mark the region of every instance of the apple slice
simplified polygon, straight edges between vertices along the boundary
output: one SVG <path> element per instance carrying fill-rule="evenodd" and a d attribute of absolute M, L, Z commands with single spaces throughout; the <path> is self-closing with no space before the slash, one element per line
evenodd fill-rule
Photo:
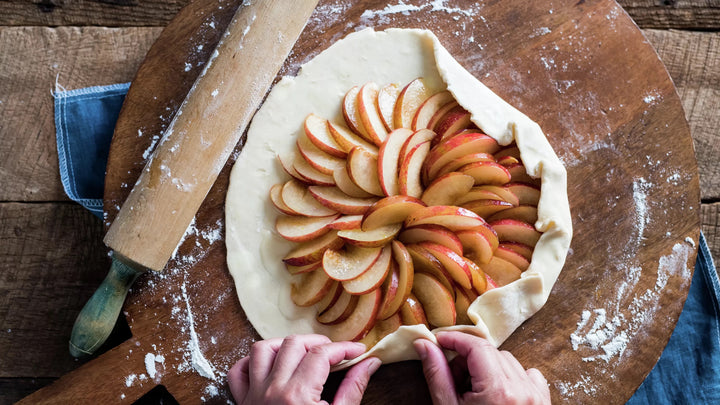
<path fill-rule="evenodd" d="M 370 267 L 368 270 L 356 278 L 342 282 L 343 288 L 349 293 L 355 295 L 361 295 L 366 294 L 378 288 L 383 282 L 388 274 L 392 257 L 392 249 L 390 245 L 386 245 L 378 258 Z"/>
<path fill-rule="evenodd" d="M 288 215 L 299 215 L 298 212 L 291 209 L 286 205 L 282 199 L 282 194 L 283 184 L 276 184 L 271 187 L 270 192 L 270 199 L 274 207 L 281 212 Z"/>
<path fill-rule="evenodd" d="M 362 222 L 361 228 L 366 231 L 385 226 L 404 222 L 406 218 L 419 209 L 425 207 L 425 204 L 417 198 L 404 195 L 394 195 L 379 200 L 372 205 L 365 213 Z"/>
<path fill-rule="evenodd" d="M 383 248 L 365 248 L 349 245 L 342 249 L 327 249 L 322 256 L 323 268 L 330 278 L 340 281 L 350 280 L 360 276 L 371 267 L 380 256 Z"/>
<path fill-rule="evenodd" d="M 340 230 L 359 229 L 361 225 L 362 215 L 345 215 L 341 216 L 327 226 L 331 229 Z"/>
<path fill-rule="evenodd" d="M 415 272 L 420 272 L 430 274 L 441 282 L 449 291 L 453 292 L 453 284 L 451 276 L 436 257 L 426 249 L 416 244 L 408 244 L 406 247 L 412 259 Z"/>
<path fill-rule="evenodd" d="M 318 314 L 325 312 L 329 308 L 336 303 L 341 294 L 343 290 L 341 283 L 333 280 L 331 285 L 326 295 L 317 303 L 316 308 Z"/>
<path fill-rule="evenodd" d="M 378 150 L 376 146 L 357 135 L 347 128 L 331 121 L 328 121 L 327 123 L 330 134 L 337 144 L 347 153 L 355 147 L 361 147 L 373 155 L 377 156 Z"/>
<path fill-rule="evenodd" d="M 403 325 L 410 325 L 423 324 L 429 328 L 429 326 L 424 309 L 414 294 L 410 293 L 406 300 L 402 305 L 400 309 L 400 316 Z"/>
<path fill-rule="evenodd" d="M 503 259 L 494 256 L 488 263 L 481 266 L 485 273 L 491 277 L 495 284 L 499 287 L 504 286 L 516 280 L 520 279 L 521 275 L 521 271 L 518 267 Z"/>
<path fill-rule="evenodd" d="M 538 212 L 536 206 L 528 205 L 521 205 L 502 211 L 498 212 L 489 217 L 488 220 L 492 222 L 503 219 L 514 219 L 531 224 L 537 223 L 538 217 Z"/>
<path fill-rule="evenodd" d="M 337 212 L 347 215 L 361 215 L 365 213 L 369 207 L 377 201 L 376 197 L 366 198 L 360 198 L 352 197 L 344 193 L 338 187 L 309 186 L 308 190 L 312 196 L 322 205 Z"/>
<path fill-rule="evenodd" d="M 379 112 L 386 129 L 389 131 L 396 129 L 393 120 L 393 115 L 395 104 L 401 90 L 397 84 L 392 83 L 381 88 L 378 93 L 377 106 Z"/>
<path fill-rule="evenodd" d="M 486 275 L 482 269 L 478 265 L 468 258 L 464 258 L 466 261 L 471 272 L 472 278 L 472 290 L 476 292 L 479 295 L 485 292 L 487 287 Z"/>
<path fill-rule="evenodd" d="M 416 275 L 413 288 L 413 292 L 424 309 L 429 324 L 435 327 L 451 326 L 455 324 L 456 316 L 456 311 L 452 294 L 437 280 L 433 277 L 424 273 L 420 273 Z"/>
<path fill-rule="evenodd" d="M 429 206 L 438 205 L 453 205 L 456 200 L 462 196 L 466 195 L 471 189 L 475 181 L 473 177 L 457 172 L 451 172 L 437 178 L 429 184 L 421 196 L 421 200 Z"/>
<path fill-rule="evenodd" d="M 469 164 L 458 169 L 459 172 L 470 176 L 475 179 L 475 184 L 503 185 L 509 183 L 511 179 L 510 173 L 505 167 L 494 162 L 478 162 Z"/>
<path fill-rule="evenodd" d="M 518 183 L 514 182 L 507 185 L 507 189 L 517 196 L 520 205 L 526 205 L 537 206 L 539 202 L 541 192 L 539 187 L 532 184 L 522 183 Z"/>
<path fill-rule="evenodd" d="M 495 152 L 494 155 L 496 159 L 501 157 L 508 156 L 513 157 L 521 161 L 521 156 L 520 151 L 516 144 L 512 143 L 512 144 L 504 147 Z"/>
<path fill-rule="evenodd" d="M 400 152 L 399 165 L 403 162 L 408 155 L 410 151 L 414 149 L 418 145 L 427 141 L 431 141 L 436 138 L 436 134 L 432 130 L 426 129 L 420 129 L 422 130 L 415 131 L 412 136 L 408 138 L 402 146 Z"/>
<path fill-rule="evenodd" d="M 389 196 L 398 194 L 398 169 L 401 149 L 407 139 L 413 135 L 413 131 L 406 128 L 401 128 L 391 132 L 387 137 L 384 143 L 380 146 L 378 158 L 378 174 L 381 186 L 384 194 Z"/>
<path fill-rule="evenodd" d="M 421 242 L 418 245 L 426 249 L 434 256 L 438 259 L 450 275 L 453 280 L 465 288 L 471 288 L 472 286 L 473 277 L 468 261 L 462 256 L 454 252 L 445 246 L 430 242 Z"/>
<path fill-rule="evenodd" d="M 355 309 L 345 321 L 331 326 L 328 337 L 333 341 L 337 342 L 342 341 L 356 341 L 362 339 L 375 324 L 382 297 L 381 289 L 377 289 L 367 294 L 359 296 Z"/>
<path fill-rule="evenodd" d="M 467 133 L 455 136 L 441 142 L 433 148 L 429 154 L 425 163 L 425 169 L 427 172 L 427 179 L 435 178 L 438 171 L 446 164 L 456 159 L 470 154 L 483 153 L 492 154 L 500 147 L 494 139 L 484 134 L 478 133 Z"/>
<path fill-rule="evenodd" d="M 320 262 L 313 263 L 306 265 L 300 266 L 296 266 L 285 264 L 285 266 L 289 273 L 293 275 L 296 275 L 309 272 L 318 269 L 322 264 L 321 260 Z"/>
<path fill-rule="evenodd" d="M 410 253 L 403 244 L 397 241 L 393 241 L 391 245 L 392 246 L 393 260 L 391 265 L 393 269 L 387 288 L 383 288 L 383 302 L 380 311 L 378 315 L 379 319 L 385 319 L 398 312 L 402 304 L 408 296 L 412 288 L 414 277 L 414 265 Z"/>
<path fill-rule="evenodd" d="M 471 191 L 478 190 L 478 191 L 483 190 L 489 191 L 493 193 L 498 195 L 503 200 L 510 203 L 514 206 L 518 206 L 520 203 L 518 198 L 508 187 L 511 183 L 504 186 L 486 185 L 482 185 L 474 187 Z"/>
<path fill-rule="evenodd" d="M 534 184 L 538 183 L 540 179 L 535 179 L 528 175 L 525 167 L 521 162 L 516 164 L 512 164 L 506 167 L 511 176 L 513 182 L 520 182 Z"/>
<path fill-rule="evenodd" d="M 407 84 L 402 90 L 398 96 L 393 113 L 393 120 L 395 128 L 412 128 L 413 119 L 420 105 L 432 95 L 432 91 L 426 85 L 423 78 L 418 78 Z"/>
<path fill-rule="evenodd" d="M 390 270 L 381 287 L 383 294 L 383 300 L 378 315 L 378 319 L 384 319 L 396 313 L 398 309 L 393 306 L 395 301 L 399 301 L 398 295 L 399 283 L 399 270 L 396 262 L 393 258 L 390 263 Z"/>
<path fill-rule="evenodd" d="M 493 247 L 491 243 L 483 233 L 476 230 L 465 230 L 463 231 L 458 231 L 456 234 L 462 245 L 463 250 L 473 255 L 474 258 L 481 263 L 488 263 L 492 257 L 495 249 Z M 498 241 L 496 237 L 494 241 Z"/>
<path fill-rule="evenodd" d="M 333 172 L 333 179 L 337 187 L 343 192 L 348 195 L 352 197 L 360 198 L 364 198 L 373 197 L 373 194 L 368 193 L 358 187 L 350 177 L 346 166 L 344 166 L 339 168 Z"/>
<path fill-rule="evenodd" d="M 502 219 L 489 224 L 495 231 L 497 233 L 499 241 L 503 242 L 505 241 L 518 242 L 533 247 L 536 245 L 542 233 L 535 229 L 533 225 L 512 219 Z"/>
<path fill-rule="evenodd" d="M 486 200 L 505 201 L 502 197 L 495 193 L 491 191 L 484 189 L 479 189 L 480 186 L 475 186 L 465 195 L 458 198 L 454 203 L 454 205 L 461 206 L 464 204 L 474 201 L 482 200 Z"/>
<path fill-rule="evenodd" d="M 300 180 L 305 183 L 324 186 L 331 186 L 335 184 L 334 180 L 332 176 L 321 172 L 309 164 L 307 160 L 302 156 L 296 156 L 292 166 L 296 173 L 300 176 Z"/>
<path fill-rule="evenodd" d="M 499 246 L 494 255 L 499 258 L 507 261 L 519 268 L 521 271 L 525 271 L 530 265 L 530 261 L 517 252 L 504 246 Z"/>
<path fill-rule="evenodd" d="M 499 246 L 512 250 L 521 255 L 528 261 L 532 261 L 533 248 L 529 246 L 516 242 L 502 242 Z"/>
<path fill-rule="evenodd" d="M 332 136 L 328 127 L 328 121 L 314 114 L 309 114 L 304 121 L 304 129 L 305 133 L 311 142 L 318 148 L 326 153 L 338 158 L 346 158 L 347 152 Z"/>
<path fill-rule="evenodd" d="M 367 133 L 362 125 L 359 114 L 359 108 L 357 104 L 357 99 L 360 89 L 358 86 L 353 86 L 346 94 L 343 100 L 342 110 L 344 119 L 347 125 L 355 134 L 359 135 L 366 140 L 372 142 Z"/>
<path fill-rule="evenodd" d="M 517 158 L 510 156 L 503 156 L 496 159 L 497 163 L 507 167 L 508 166 L 516 164 L 521 163 Z"/>
<path fill-rule="evenodd" d="M 323 258 L 326 251 L 330 249 L 339 249 L 344 243 L 337 235 L 335 231 L 331 231 L 320 237 L 300 244 L 296 247 L 283 258 L 283 262 L 289 265 L 296 266 L 302 266 L 320 262 Z"/>
<path fill-rule="evenodd" d="M 296 242 L 302 242 L 314 239 L 328 232 L 331 229 L 327 226 L 339 217 L 338 214 L 325 217 L 284 216 L 278 216 L 276 220 L 275 229 L 284 239 Z"/>
<path fill-rule="evenodd" d="M 422 242 L 433 242 L 444 246 L 452 250 L 459 255 L 463 255 L 463 246 L 457 235 L 446 228 L 438 225 L 421 225 L 407 228 L 400 233 L 398 239 L 407 244 L 414 244 Z"/>
<path fill-rule="evenodd" d="M 483 200 L 478 200 L 469 202 L 461 205 L 462 207 L 470 210 L 482 217 L 487 218 L 492 215 L 498 212 L 512 208 L 514 208 L 512 204 L 505 201 L 493 200 L 485 199 Z"/>
<path fill-rule="evenodd" d="M 324 271 L 318 269 L 308 273 L 301 274 L 299 281 L 291 284 L 291 298 L 294 303 L 299 306 L 304 307 L 313 305 L 319 302 L 328 292 L 332 284 L 332 280 L 326 275 Z"/>
<path fill-rule="evenodd" d="M 473 153 L 471 154 L 462 156 L 451 161 L 447 163 L 441 168 L 437 172 L 434 176 L 439 177 L 448 173 L 456 171 L 461 167 L 471 163 L 482 162 L 491 162 L 495 161 L 491 154 L 485 153 Z"/>
<path fill-rule="evenodd" d="M 486 224 L 483 218 L 469 210 L 455 206 L 432 206 L 419 209 L 409 216 L 404 223 L 406 227 L 431 224 L 444 226 L 452 231 L 456 231 L 475 228 Z"/>
<path fill-rule="evenodd" d="M 343 289 L 341 283 L 340 286 L 340 294 L 333 304 L 330 305 L 326 310 L 319 312 L 316 318 L 319 323 L 329 325 L 340 323 L 349 317 L 354 311 L 357 305 L 359 297 L 348 293 Z"/>
<path fill-rule="evenodd" d="M 467 292 L 461 288 L 457 288 L 455 296 L 456 320 L 456 325 L 472 325 L 474 324 L 470 319 L 467 313 L 467 311 L 472 301 Z"/>
<path fill-rule="evenodd" d="M 434 131 L 436 130 L 439 123 L 448 112 L 453 109 L 460 105 L 456 100 L 452 100 L 441 107 L 431 118 L 426 127 Z"/>
<path fill-rule="evenodd" d="M 438 134 L 440 142 L 457 134 L 467 128 L 471 123 L 471 114 L 461 106 L 458 105 L 446 113 L 434 127 L 435 132 Z"/>
<path fill-rule="evenodd" d="M 377 84 L 373 82 L 368 82 L 361 87 L 357 96 L 357 105 L 360 121 L 368 136 L 377 146 L 380 146 L 387 137 L 388 133 L 377 107 L 378 103 L 378 93 L 379 89 Z"/>
<path fill-rule="evenodd" d="M 373 327 L 359 342 L 364 344 L 369 349 L 375 345 L 386 336 L 397 330 L 402 324 L 400 314 L 396 314 L 384 320 L 378 319 Z"/>
<path fill-rule="evenodd" d="M 293 178 L 306 183 L 306 179 L 297 172 L 293 166 L 293 163 L 297 155 L 293 154 L 291 155 L 277 155 L 277 158 L 283 170 Z"/>
<path fill-rule="evenodd" d="M 378 196 L 383 196 L 385 195 L 381 187 L 378 175 L 378 159 L 361 147 L 355 147 L 349 152 L 346 165 L 349 176 L 355 184 L 365 192 Z"/>
<path fill-rule="evenodd" d="M 430 128 L 428 125 L 435 113 L 448 103 L 454 100 L 453 96 L 450 92 L 446 90 L 431 96 L 421 104 L 413 118 L 412 125 L 412 129 L 415 130 L 426 128 Z"/>
<path fill-rule="evenodd" d="M 298 150 L 304 159 L 314 168 L 324 174 L 331 175 L 338 168 L 344 165 L 344 159 L 328 154 L 319 148 L 306 136 L 300 136 L 296 142 Z"/>
<path fill-rule="evenodd" d="M 430 150 L 430 142 L 426 141 L 414 147 L 408 154 L 400 165 L 398 176 L 398 186 L 400 194 L 408 195 L 414 197 L 420 197 L 423 192 L 423 188 L 421 180 L 421 172 L 423 164 Z"/>
<path fill-rule="evenodd" d="M 342 230 L 338 232 L 338 236 L 350 244 L 362 247 L 379 247 L 384 245 L 393 240 L 402 227 L 402 223 L 398 223 L 376 228 L 366 231 L 360 229 Z"/>
<path fill-rule="evenodd" d="M 301 215 L 316 217 L 322 217 L 336 214 L 336 211 L 328 208 L 318 202 L 308 190 L 308 188 L 296 180 L 290 180 L 283 185 L 281 196 L 282 200 L 289 209 Z"/>

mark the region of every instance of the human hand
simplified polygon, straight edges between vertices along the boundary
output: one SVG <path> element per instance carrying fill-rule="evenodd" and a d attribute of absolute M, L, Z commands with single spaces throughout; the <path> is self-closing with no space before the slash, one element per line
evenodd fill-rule
<path fill-rule="evenodd" d="M 238 361 L 230 370 L 227 377 L 231 392 L 237 404 L 326 404 L 320 397 L 330 371 L 330 367 L 346 359 L 353 359 L 366 351 L 365 347 L 362 343 L 344 342 L 333 342 L 323 335 L 300 335 L 279 339 L 269 339 L 255 343 L 247 356 Z M 350 368 L 338 389 L 333 404 L 359 404 L 371 376 L 382 363 L 378 358 L 367 358 Z"/>
<path fill-rule="evenodd" d="M 437 340 L 441 347 L 457 352 L 458 356 L 449 363 L 440 348 L 428 340 L 419 339 L 414 342 L 414 346 L 422 361 L 423 369 L 434 404 L 550 404 L 550 395 L 546 380 L 539 370 L 533 368 L 525 370 L 513 355 L 506 351 L 499 351 L 486 340 L 479 337 L 459 332 L 442 332 L 437 334 Z"/>

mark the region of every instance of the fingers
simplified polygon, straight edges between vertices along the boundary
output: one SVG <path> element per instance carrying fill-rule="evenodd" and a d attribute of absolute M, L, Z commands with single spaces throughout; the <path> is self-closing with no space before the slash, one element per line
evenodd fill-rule
<path fill-rule="evenodd" d="M 351 368 L 346 375 L 339 387 L 334 398 L 333 405 L 359 404 L 366 389 L 371 376 L 379 368 L 382 363 L 378 358 L 371 357 L 362 361 Z"/>
<path fill-rule="evenodd" d="M 438 343 L 444 348 L 455 351 L 461 356 L 467 358 L 467 368 L 470 375 L 474 392 L 484 388 L 483 382 L 490 381 L 496 376 L 505 374 L 502 366 L 504 361 L 496 348 L 485 339 L 460 332 L 443 332 L 437 334 Z"/>
<path fill-rule="evenodd" d="M 249 376 L 248 372 L 249 366 L 249 357 L 244 357 L 237 362 L 228 372 L 227 377 L 229 387 L 232 395 L 236 400 L 236 402 L 241 403 L 243 399 L 247 396 L 249 389 Z"/>
<path fill-rule="evenodd" d="M 533 385 L 537 388 L 538 392 L 542 397 L 543 399 L 542 403 L 546 403 L 547 404 L 551 403 L 551 399 L 548 384 L 546 379 L 540 371 L 534 368 L 526 370 L 527 375 L 530 379 Z"/>
<path fill-rule="evenodd" d="M 271 378 L 284 382 L 288 380 L 298 366 L 301 361 L 312 347 L 330 343 L 330 339 L 322 335 L 313 334 L 311 335 L 300 335 L 290 336 L 284 339 L 277 353 L 275 361 L 271 371 Z"/>
<path fill-rule="evenodd" d="M 336 364 L 343 360 L 355 358 L 365 352 L 365 344 L 353 342 L 334 342 L 310 348 L 294 372 L 292 376 L 305 381 L 309 384 L 316 384 L 323 385 L 328 377 L 331 366 Z"/>
<path fill-rule="evenodd" d="M 428 340 L 422 339 L 418 339 L 413 344 L 421 359 L 423 370 L 432 398 L 434 404 L 457 404 L 457 396 L 455 392 L 455 385 L 451 371 L 447 361 L 441 349 Z"/>
<path fill-rule="evenodd" d="M 277 353 L 282 343 L 283 339 L 276 338 L 257 342 L 251 347 L 249 355 L 249 365 L 248 369 L 250 382 L 251 386 L 261 386 L 268 376 L 272 368 Z"/>

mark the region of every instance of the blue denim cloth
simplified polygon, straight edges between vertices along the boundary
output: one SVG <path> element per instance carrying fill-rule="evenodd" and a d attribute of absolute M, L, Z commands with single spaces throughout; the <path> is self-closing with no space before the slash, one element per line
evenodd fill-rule
<path fill-rule="evenodd" d="M 684 308 L 669 342 L 658 362 L 628 404 L 720 404 L 720 295 L 720 285 L 705 238 L 701 235 L 699 243 L 699 253 L 689 294 Z M 58 150 L 62 182 L 69 197 L 83 205 L 97 215 L 102 217 L 102 200 L 106 161 L 114 126 L 129 84 L 110 85 L 54 93 Z"/>

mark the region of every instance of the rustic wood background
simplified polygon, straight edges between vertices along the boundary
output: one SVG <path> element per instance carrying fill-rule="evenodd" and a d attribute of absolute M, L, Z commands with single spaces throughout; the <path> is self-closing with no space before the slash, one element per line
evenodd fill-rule
<path fill-rule="evenodd" d="M 51 91 L 58 85 L 68 89 L 130 81 L 148 49 L 162 29 L 188 0 L 7 0 L 0 2 L 0 180 L 0 372 L 0 404 L 11 403 L 44 386 L 82 364 L 67 355 L 67 343 L 74 318 L 106 273 L 108 266 L 107 252 L 102 243 L 103 229 L 101 221 L 65 197 L 59 178 Z M 720 261 L 720 81 L 720 0 L 621 0 L 621 4 L 637 22 L 664 62 L 678 89 L 691 127 L 701 176 L 703 229 L 716 261 Z"/>

